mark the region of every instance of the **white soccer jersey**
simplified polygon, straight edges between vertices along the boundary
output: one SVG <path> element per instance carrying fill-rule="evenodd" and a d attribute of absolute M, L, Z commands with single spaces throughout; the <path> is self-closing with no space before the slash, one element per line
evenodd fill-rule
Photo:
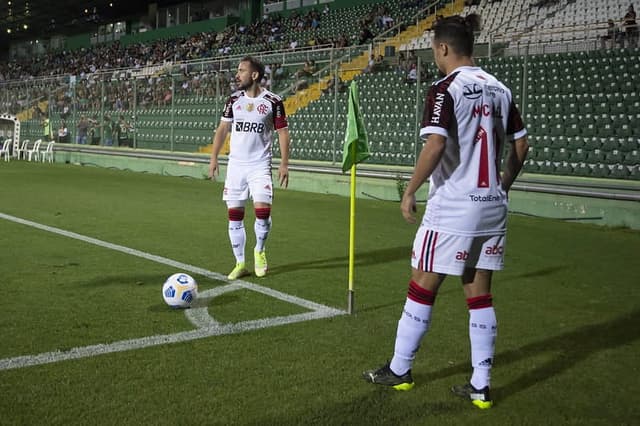
<path fill-rule="evenodd" d="M 440 162 L 431 175 L 427 207 L 422 224 L 430 229 L 463 236 L 495 235 L 506 232 L 507 196 L 500 183 L 500 163 L 505 141 L 511 142 L 526 135 L 526 130 L 522 122 L 520 114 L 512 100 L 511 91 L 494 77 L 478 67 L 462 66 L 433 84 L 427 96 L 420 136 L 426 139 L 429 134 L 438 134 L 446 137 L 446 147 Z"/>
<path fill-rule="evenodd" d="M 274 130 L 288 127 L 283 101 L 279 96 L 267 90 L 263 90 L 256 98 L 248 97 L 245 91 L 237 91 L 230 96 L 225 105 L 221 120 L 232 123 L 230 146 L 229 161 L 238 164 L 253 164 L 270 161 L 273 135 Z"/>

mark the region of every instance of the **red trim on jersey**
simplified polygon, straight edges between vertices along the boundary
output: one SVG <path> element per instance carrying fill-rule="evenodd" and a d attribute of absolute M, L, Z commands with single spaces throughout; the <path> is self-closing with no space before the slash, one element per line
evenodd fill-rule
<path fill-rule="evenodd" d="M 478 132 L 476 136 L 476 143 L 480 143 L 480 153 L 479 166 L 478 179 L 477 184 L 478 188 L 489 188 L 489 174 L 488 141 L 488 136 L 486 131 L 483 127 L 479 127 Z"/>
<path fill-rule="evenodd" d="M 414 302 L 430 306 L 434 304 L 436 296 L 436 294 L 430 291 L 419 286 L 414 280 L 410 281 L 409 286 L 407 297 Z"/>
<path fill-rule="evenodd" d="M 233 208 L 229 208 L 231 209 L 228 209 L 228 213 L 229 221 L 242 221 L 244 217 L 244 209 Z"/>
<path fill-rule="evenodd" d="M 270 215 L 270 208 L 255 208 L 255 214 L 256 218 L 261 219 L 268 219 Z"/>
<path fill-rule="evenodd" d="M 475 297 L 466 299 L 467 305 L 469 310 L 480 309 L 487 308 L 492 306 L 492 294 L 486 294 L 479 296 Z"/>

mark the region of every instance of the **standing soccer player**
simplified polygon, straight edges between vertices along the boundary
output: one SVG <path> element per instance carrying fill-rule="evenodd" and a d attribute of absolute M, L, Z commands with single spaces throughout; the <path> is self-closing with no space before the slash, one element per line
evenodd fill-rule
<path fill-rule="evenodd" d="M 268 268 L 265 250 L 265 243 L 271 227 L 271 209 L 273 194 L 273 186 L 271 170 L 273 130 L 277 131 L 280 146 L 281 158 L 278 174 L 279 184 L 286 189 L 288 184 L 289 131 L 283 101 L 279 96 L 261 87 L 260 83 L 264 75 L 264 65 L 252 57 L 245 57 L 239 63 L 235 79 L 238 90 L 231 95 L 225 105 L 220 124 L 216 130 L 209 169 L 209 177 L 213 179 L 219 172 L 218 156 L 227 135 L 231 131 L 230 148 L 223 197 L 228 207 L 229 229 L 229 236 L 236 264 L 227 277 L 231 280 L 250 274 L 245 265 L 245 251 L 246 235 L 244 224 L 245 203 L 250 197 L 253 201 L 255 214 L 254 230 L 256 237 L 256 244 L 254 250 L 254 271 L 257 277 L 265 276 Z"/>
<path fill-rule="evenodd" d="M 398 324 L 393 359 L 383 367 L 363 372 L 364 379 L 374 384 L 387 385 L 399 390 L 408 390 L 415 386 L 411 375 L 412 364 L 421 341 L 430 327 L 432 308 L 439 288 L 447 275 L 460 275 L 469 312 L 469 333 L 473 371 L 469 383 L 451 388 L 454 393 L 470 400 L 479 408 L 491 408 L 490 373 L 494 357 L 497 323 L 490 292 L 492 272 L 503 269 L 507 213 L 507 194 L 522 166 L 528 150 L 526 131 L 509 89 L 494 77 L 474 65 L 472 57 L 474 39 L 473 32 L 479 29 L 479 15 L 470 15 L 465 18 L 458 16 L 443 18 L 434 24 L 432 45 L 435 61 L 444 77 L 433 84 L 427 96 L 420 134 L 426 141 L 401 203 L 402 214 L 409 223 L 415 223 L 416 192 L 426 179 L 430 179 L 427 207 L 413 244 L 411 279 L 404 308 Z M 511 148 L 500 174 L 499 168 L 504 142 L 510 142 Z"/>

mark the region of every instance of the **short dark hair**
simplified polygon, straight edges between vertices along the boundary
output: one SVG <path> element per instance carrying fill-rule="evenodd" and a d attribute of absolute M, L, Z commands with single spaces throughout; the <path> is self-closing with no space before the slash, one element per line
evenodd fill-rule
<path fill-rule="evenodd" d="M 249 63 L 251 68 L 253 72 L 258 72 L 259 76 L 257 81 L 260 82 L 263 78 L 265 74 L 265 68 L 263 64 L 257 59 L 255 57 L 249 56 L 244 56 L 246 57 L 242 58 L 240 62 L 247 62 Z"/>
<path fill-rule="evenodd" d="M 466 56 L 472 56 L 474 43 L 474 31 L 480 30 L 480 16 L 476 14 L 471 14 L 464 17 L 457 15 L 451 16 L 440 19 L 435 22 L 433 26 L 434 36 L 434 40 L 446 42 L 452 49 L 455 53 Z"/>

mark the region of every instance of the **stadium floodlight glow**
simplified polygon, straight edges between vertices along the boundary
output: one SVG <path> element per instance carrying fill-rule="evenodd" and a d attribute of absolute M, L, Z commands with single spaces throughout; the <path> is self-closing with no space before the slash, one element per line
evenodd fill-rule
<path fill-rule="evenodd" d="M 9 34 L 11 34 L 12 30 L 9 28 L 7 28 L 6 32 Z"/>
<path fill-rule="evenodd" d="M 23 29 L 27 30 L 28 29 L 28 25 L 27 24 L 23 24 Z"/>

